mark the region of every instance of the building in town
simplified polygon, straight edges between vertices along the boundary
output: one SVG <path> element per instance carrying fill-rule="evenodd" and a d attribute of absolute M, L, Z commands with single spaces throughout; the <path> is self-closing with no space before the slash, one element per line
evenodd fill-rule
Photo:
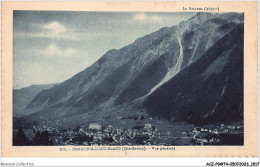
<path fill-rule="evenodd" d="M 101 125 L 96 123 L 90 123 L 89 125 L 89 129 L 92 129 L 101 130 Z"/>
<path fill-rule="evenodd" d="M 151 129 L 152 127 L 152 125 L 150 124 L 145 124 L 145 127 L 143 128 L 147 129 Z"/>

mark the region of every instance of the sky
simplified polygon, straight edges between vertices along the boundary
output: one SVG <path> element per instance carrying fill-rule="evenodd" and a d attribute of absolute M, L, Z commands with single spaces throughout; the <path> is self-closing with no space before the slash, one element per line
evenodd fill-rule
<path fill-rule="evenodd" d="M 49 11 L 14 11 L 13 16 L 13 88 L 18 89 L 32 85 L 39 84 L 59 83 L 68 79 L 90 66 L 110 49 L 119 49 L 134 42 L 138 38 L 158 30 L 163 27 L 170 27 L 190 18 L 196 13 L 155 13 L 151 12 L 147 13 L 139 12 L 91 12 Z"/>

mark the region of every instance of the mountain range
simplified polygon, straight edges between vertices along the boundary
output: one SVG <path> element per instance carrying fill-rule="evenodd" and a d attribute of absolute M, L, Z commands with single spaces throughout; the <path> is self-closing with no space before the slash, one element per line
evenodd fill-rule
<path fill-rule="evenodd" d="M 28 113 L 23 110 L 31 101 L 37 94 L 43 90 L 51 88 L 54 84 L 48 84 L 44 85 L 32 85 L 28 87 L 13 90 L 13 114 L 16 115 L 22 115 L 31 114 L 29 113 Z"/>
<path fill-rule="evenodd" d="M 126 104 L 138 104 L 145 108 L 146 112 L 153 117 L 173 121 L 177 121 L 194 123 L 225 122 L 243 120 L 243 49 L 244 27 L 243 29 L 244 15 L 241 13 L 223 13 L 219 14 L 203 13 L 197 13 L 195 16 L 189 19 L 171 27 L 165 27 L 155 32 L 138 39 L 131 44 L 118 50 L 114 49 L 110 50 L 91 66 L 67 80 L 51 87 L 40 91 L 24 108 L 21 112 L 28 113 L 30 117 L 45 119 L 55 119 L 63 117 L 68 117 L 98 109 L 104 109 L 114 106 L 118 106 Z"/>

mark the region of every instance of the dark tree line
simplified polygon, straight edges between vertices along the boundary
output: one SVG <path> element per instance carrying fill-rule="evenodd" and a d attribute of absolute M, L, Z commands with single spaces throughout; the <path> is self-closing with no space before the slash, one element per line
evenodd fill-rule
<path fill-rule="evenodd" d="M 51 139 L 50 140 L 50 135 L 48 131 L 43 131 L 41 132 L 37 131 L 35 136 L 33 140 L 29 140 L 29 139 L 24 132 L 22 128 L 19 128 L 19 129 L 16 134 L 13 138 L 13 144 L 14 146 L 18 146 L 35 145 L 39 145 L 37 146 L 46 145 L 53 145 L 53 143 Z"/>
<path fill-rule="evenodd" d="M 21 129 L 23 128 L 19 128 L 18 132 L 16 134 L 13 138 L 13 145 L 17 146 L 30 145 L 31 145 L 31 142 L 25 134 L 23 130 Z"/>
<path fill-rule="evenodd" d="M 45 131 L 39 132 L 40 131 L 36 132 L 36 134 L 33 141 L 33 145 L 40 145 L 38 146 L 43 145 L 53 145 L 53 143 L 51 139 L 50 141 L 50 136 L 48 132 L 49 131 Z"/>

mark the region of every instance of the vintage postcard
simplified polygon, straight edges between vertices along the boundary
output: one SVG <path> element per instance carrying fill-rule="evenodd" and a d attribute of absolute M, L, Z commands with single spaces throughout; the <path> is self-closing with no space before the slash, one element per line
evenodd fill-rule
<path fill-rule="evenodd" d="M 258 37 L 257 2 L 234 2 L 2 2 L 2 146 L 2 156 L 7 157 L 203 157 L 257 157 L 258 142 L 257 65 L 258 58 L 257 51 Z"/>

